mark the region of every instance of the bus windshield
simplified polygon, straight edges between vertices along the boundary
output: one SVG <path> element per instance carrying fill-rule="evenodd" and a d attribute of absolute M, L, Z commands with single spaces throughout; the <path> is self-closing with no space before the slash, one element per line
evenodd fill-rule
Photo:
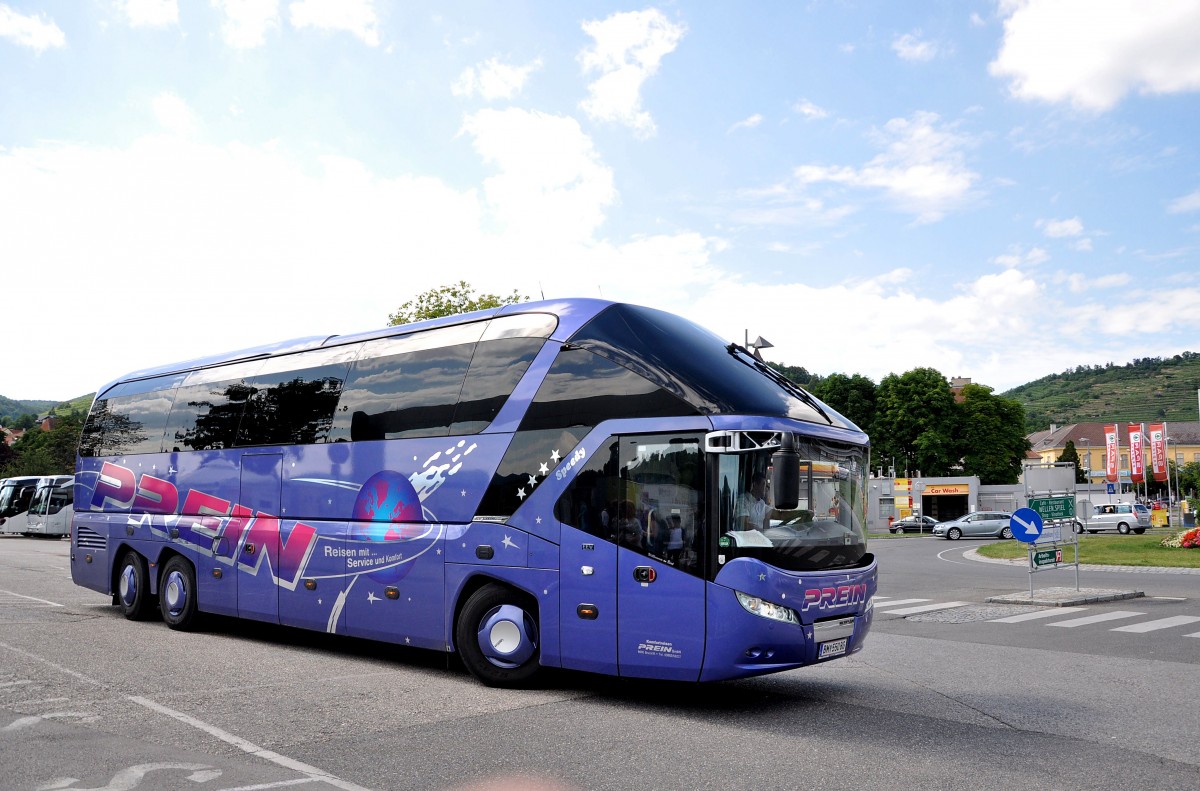
<path fill-rule="evenodd" d="M 726 561 L 736 557 L 751 557 L 785 570 L 804 571 L 849 567 L 858 564 L 866 553 L 865 520 L 866 448 L 810 440 L 800 442 L 800 500 L 795 510 L 776 510 L 770 484 L 771 447 L 716 455 L 722 531 L 718 540 L 718 555 L 723 555 Z"/>

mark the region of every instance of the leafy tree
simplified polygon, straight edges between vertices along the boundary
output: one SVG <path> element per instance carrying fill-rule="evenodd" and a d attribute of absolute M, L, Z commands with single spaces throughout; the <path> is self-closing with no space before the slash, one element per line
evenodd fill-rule
<path fill-rule="evenodd" d="M 919 473 L 929 476 L 947 476 L 959 462 L 958 413 L 948 381 L 940 372 L 931 368 L 917 368 L 900 375 L 890 374 L 880 382 L 876 399 L 876 414 L 870 432 L 874 449 L 873 455 L 880 463 L 894 459 L 897 472 Z"/>
<path fill-rule="evenodd" d="M 858 374 L 849 377 L 838 372 L 816 381 L 810 388 L 812 393 L 834 409 L 865 430 L 869 430 L 876 411 L 877 388 L 873 380 Z"/>
<path fill-rule="evenodd" d="M 389 326 L 393 326 L 502 306 L 508 304 L 516 304 L 529 299 L 522 296 L 515 290 L 509 296 L 501 296 L 493 294 L 483 294 L 475 295 L 474 288 L 465 281 L 460 280 L 455 284 L 438 287 L 423 293 L 405 303 L 394 313 L 389 316 Z"/>
<path fill-rule="evenodd" d="M 1075 483 L 1079 484 L 1087 482 L 1087 478 L 1081 466 L 1081 460 L 1076 448 L 1072 440 L 1067 440 L 1063 453 L 1058 457 L 1058 462 L 1067 462 L 1075 464 Z"/>
<path fill-rule="evenodd" d="M 1200 492 L 1200 462 L 1192 461 L 1184 464 L 1178 468 L 1178 487 L 1185 496 L 1196 497 Z M 1173 459 L 1169 462 L 1168 470 L 1172 475 L 1172 491 L 1175 492 L 1175 463 Z"/>
<path fill-rule="evenodd" d="M 51 431 L 29 430 L 11 447 L 15 456 L 4 468 L 3 476 L 70 474 L 74 471 L 76 451 L 84 417 L 78 413 L 72 413 L 66 416 L 59 416 L 58 424 Z"/>
<path fill-rule="evenodd" d="M 968 384 L 961 390 L 963 399 L 958 406 L 961 427 L 958 436 L 964 474 L 977 476 L 982 484 L 1013 484 L 1018 481 L 1025 455 L 1030 448 L 1025 432 L 1025 416 L 1023 407 L 1016 400 L 994 395 L 992 388 L 977 384 Z M 1079 475 L 1078 457 L 1072 444 L 1071 451 L 1075 455 L 1077 479 Z"/>
<path fill-rule="evenodd" d="M 36 415 L 27 413 L 17 417 L 10 428 L 21 429 L 27 430 L 33 428 L 36 424 Z"/>

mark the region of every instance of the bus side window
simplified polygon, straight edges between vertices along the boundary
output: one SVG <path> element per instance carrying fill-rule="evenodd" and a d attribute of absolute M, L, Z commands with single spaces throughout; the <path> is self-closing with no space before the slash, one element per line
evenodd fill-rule
<path fill-rule="evenodd" d="M 235 380 L 179 387 L 166 427 L 164 450 L 175 451 L 221 449 L 233 446 L 246 401 L 251 390 L 241 378 Z"/>
<path fill-rule="evenodd" d="M 617 525 L 616 508 L 621 481 L 618 476 L 618 445 L 615 437 L 592 455 L 555 504 L 555 516 L 559 521 L 577 528 L 606 541 L 613 540 Z"/>

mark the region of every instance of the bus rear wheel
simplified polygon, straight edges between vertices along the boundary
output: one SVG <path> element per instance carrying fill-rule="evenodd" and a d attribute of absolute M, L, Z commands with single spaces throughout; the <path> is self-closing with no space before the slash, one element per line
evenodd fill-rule
<path fill-rule="evenodd" d="M 193 629 L 197 620 L 196 583 L 194 570 L 190 562 L 180 556 L 174 556 L 164 565 L 159 591 L 160 610 L 164 622 L 172 629 L 186 631 Z"/>
<path fill-rule="evenodd" d="M 123 616 L 130 620 L 143 620 L 150 614 L 152 597 L 150 591 L 149 578 L 146 561 L 141 555 L 131 549 L 123 556 L 118 574 L 116 602 L 121 609 Z"/>
<path fill-rule="evenodd" d="M 496 687 L 516 687 L 528 683 L 540 669 L 539 637 L 534 604 L 527 597 L 500 585 L 487 584 L 472 594 L 463 607 L 457 622 L 455 633 L 458 652 L 469 672 L 486 685 Z"/>

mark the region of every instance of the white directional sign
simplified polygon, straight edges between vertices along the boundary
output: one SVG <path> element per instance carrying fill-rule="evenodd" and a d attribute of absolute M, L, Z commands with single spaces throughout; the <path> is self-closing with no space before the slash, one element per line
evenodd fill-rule
<path fill-rule="evenodd" d="M 1043 530 L 1043 521 L 1041 516 L 1031 508 L 1020 508 L 1013 513 L 1010 519 L 1010 528 L 1014 537 L 1021 541 L 1028 543 L 1035 543 Z"/>

